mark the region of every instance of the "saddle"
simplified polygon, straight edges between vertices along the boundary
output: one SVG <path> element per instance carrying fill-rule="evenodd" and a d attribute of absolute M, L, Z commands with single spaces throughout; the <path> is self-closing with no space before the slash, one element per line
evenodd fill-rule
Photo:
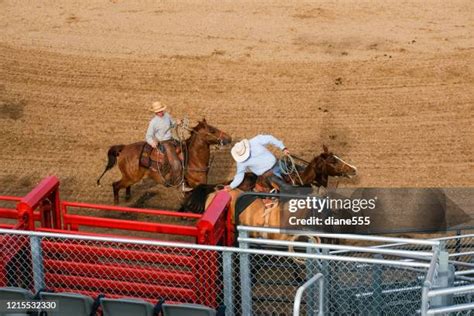
<path fill-rule="evenodd" d="M 145 143 L 142 149 L 139 161 L 140 166 L 145 167 L 143 168 L 151 169 L 155 171 L 160 171 L 165 176 L 170 170 L 170 165 L 168 160 L 163 148 L 163 151 L 159 149 L 153 147 L 147 143 Z M 180 161 L 184 161 L 184 156 L 180 146 L 176 146 L 176 154 L 180 160 Z M 158 146 L 159 148 L 163 146 Z"/>
<path fill-rule="evenodd" d="M 273 172 L 270 170 L 259 176 L 258 177 L 256 181 L 255 186 L 252 191 L 259 192 L 268 193 L 274 190 L 279 191 L 280 191 L 280 186 L 274 180 Z"/>
<path fill-rule="evenodd" d="M 255 185 L 253 191 L 257 192 L 268 193 L 283 193 L 293 195 L 300 195 L 304 196 L 311 193 L 312 188 L 307 186 L 299 186 L 293 185 L 289 178 L 284 176 L 282 179 L 274 175 L 272 171 L 270 170 L 257 177 Z M 262 199 L 265 205 L 265 209 L 273 208 L 278 201 L 282 202 L 286 202 L 290 198 L 271 198 L 267 197 Z"/>

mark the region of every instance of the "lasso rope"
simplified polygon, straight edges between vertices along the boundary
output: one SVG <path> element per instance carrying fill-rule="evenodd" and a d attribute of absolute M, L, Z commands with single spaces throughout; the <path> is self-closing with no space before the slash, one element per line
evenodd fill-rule
<path fill-rule="evenodd" d="M 296 185 L 296 181 L 293 179 L 292 174 L 296 174 L 299 181 L 301 185 L 305 185 L 304 184 L 299 173 L 297 169 L 297 167 L 293 158 L 291 155 L 286 155 L 281 159 L 279 161 L 279 165 L 281 172 L 289 177 L 292 182 L 293 185 Z"/>

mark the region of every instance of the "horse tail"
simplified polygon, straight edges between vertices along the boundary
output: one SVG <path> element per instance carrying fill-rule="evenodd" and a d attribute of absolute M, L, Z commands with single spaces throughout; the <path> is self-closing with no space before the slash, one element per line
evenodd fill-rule
<path fill-rule="evenodd" d="M 209 194 L 215 192 L 216 184 L 200 184 L 194 188 L 192 192 L 185 199 L 179 211 L 183 211 L 201 214 L 204 212 L 205 208 L 206 201 Z"/>
<path fill-rule="evenodd" d="M 125 146 L 126 145 L 115 145 L 110 147 L 107 154 L 108 156 L 108 161 L 104 171 L 98 179 L 97 181 L 97 185 L 100 186 L 100 181 L 106 172 L 113 168 L 117 162 L 117 158 L 120 153 Z"/>

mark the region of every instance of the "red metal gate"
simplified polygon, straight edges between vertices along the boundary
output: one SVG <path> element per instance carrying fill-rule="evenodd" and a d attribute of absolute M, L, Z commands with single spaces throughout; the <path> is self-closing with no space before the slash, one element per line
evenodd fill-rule
<path fill-rule="evenodd" d="M 219 274 L 222 268 L 217 253 L 207 250 L 200 250 L 152 247 L 129 248 L 109 243 L 87 244 L 77 240 L 66 240 L 50 238 L 42 240 L 41 245 L 45 287 L 57 291 L 70 291 L 90 295 L 105 294 L 109 297 L 137 297 L 152 301 L 164 297 L 177 302 L 193 302 L 216 307 L 221 290 Z M 45 179 L 24 197 L 0 196 L 0 201 L 7 203 L 16 203 L 15 207 L 0 207 L 0 220 L 5 219 L 11 223 L 0 223 L 0 228 L 101 236 L 117 236 L 113 231 L 120 230 L 130 237 L 138 233 L 148 233 L 154 240 L 153 234 L 163 234 L 180 238 L 191 238 L 195 243 L 212 245 L 225 244 L 231 239 L 227 234 L 227 210 L 230 200 L 229 193 L 219 192 L 202 215 L 163 210 L 141 209 L 126 207 L 61 201 L 59 195 L 59 180 L 53 176 Z M 31 285 L 20 283 L 31 279 L 29 267 L 18 268 L 16 264 L 20 257 L 31 256 L 30 248 L 31 244 L 27 237 L 17 238 L 4 234 L 0 239 L 0 286 L 17 286 L 30 287 Z M 137 220 L 110 218 L 110 214 L 122 214 L 124 213 L 174 219 L 185 224 L 153 222 Z M 87 215 L 76 214 L 77 210 L 88 210 Z M 101 229 L 108 229 L 107 234 L 96 232 Z M 186 224 L 193 220 L 193 225 Z M 106 213 L 100 217 L 98 213 Z"/>
<path fill-rule="evenodd" d="M 231 197 L 225 192 L 219 192 L 203 214 L 186 213 L 164 210 L 143 209 L 106 205 L 60 201 L 59 192 L 59 181 L 56 177 L 52 176 L 43 180 L 29 193 L 25 197 L 0 196 L 0 201 L 17 202 L 16 208 L 0 208 L 0 219 L 15 219 L 16 223 L 0 223 L 0 228 L 9 228 L 67 233 L 72 232 L 78 232 L 95 235 L 116 235 L 109 233 L 105 234 L 89 230 L 90 231 L 81 230 L 87 228 L 105 228 L 109 230 L 118 230 L 125 231 L 127 237 L 133 236 L 135 232 L 143 232 L 169 235 L 174 236 L 185 236 L 193 238 L 195 243 L 214 245 L 219 243 L 226 244 L 226 233 L 227 208 Z M 174 224 L 151 222 L 140 220 L 131 220 L 111 218 L 106 216 L 73 214 L 70 210 L 87 209 L 89 213 L 102 212 L 110 214 L 123 213 L 152 216 L 163 218 L 171 218 L 177 220 L 195 220 L 194 225 Z"/>

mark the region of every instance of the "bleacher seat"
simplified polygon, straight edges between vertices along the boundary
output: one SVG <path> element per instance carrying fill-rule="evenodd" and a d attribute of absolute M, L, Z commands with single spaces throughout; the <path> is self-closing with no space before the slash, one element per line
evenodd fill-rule
<path fill-rule="evenodd" d="M 34 298 L 33 294 L 28 290 L 22 288 L 16 287 L 1 287 L 0 290 L 0 300 L 5 301 L 31 300 Z M 28 316 L 28 314 L 24 313 L 20 313 L 0 312 L 0 316 Z"/>
<path fill-rule="evenodd" d="M 216 312 L 215 310 L 203 305 L 197 304 L 166 304 L 162 304 L 163 316 L 215 316 Z"/>
<path fill-rule="evenodd" d="M 137 299 L 111 299 L 103 298 L 101 301 L 102 310 L 104 316 L 128 316 L 132 315 L 137 316 L 153 316 L 154 310 L 154 305 L 150 303 L 143 300 Z"/>
<path fill-rule="evenodd" d="M 65 315 L 72 316 L 88 316 L 91 314 L 92 308 L 94 301 L 91 297 L 75 293 L 59 293 L 41 292 L 39 295 L 41 300 L 54 301 L 58 302 L 58 311 L 47 311 L 48 316 L 61 316 Z"/>

